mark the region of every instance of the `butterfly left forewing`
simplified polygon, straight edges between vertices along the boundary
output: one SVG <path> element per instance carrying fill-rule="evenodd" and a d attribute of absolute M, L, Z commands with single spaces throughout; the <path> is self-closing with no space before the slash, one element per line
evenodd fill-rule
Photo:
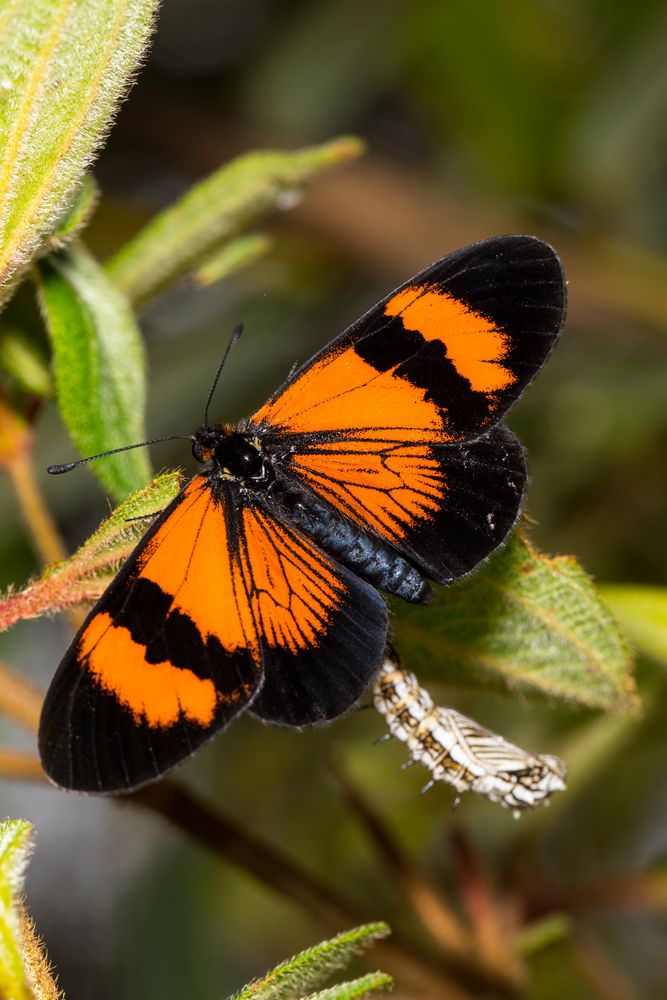
<path fill-rule="evenodd" d="M 308 539 L 276 519 L 269 506 L 257 507 L 230 485 L 198 475 L 154 524 L 91 613 L 61 663 L 45 700 L 40 727 L 40 751 L 45 771 L 58 786 L 98 792 L 130 791 L 156 778 L 186 758 L 247 706 L 266 721 L 298 726 L 327 721 L 344 713 L 362 696 L 380 664 L 387 632 L 386 607 L 378 592 L 338 564 Z"/>
<path fill-rule="evenodd" d="M 261 681 L 261 653 L 255 624 L 233 561 L 223 507 L 212 495 L 206 477 L 196 476 L 153 525 L 86 620 L 63 659 L 47 693 L 40 725 L 40 752 L 46 772 L 57 785 L 78 790 L 102 792 L 128 791 L 154 779 L 198 748 L 250 702 Z"/>

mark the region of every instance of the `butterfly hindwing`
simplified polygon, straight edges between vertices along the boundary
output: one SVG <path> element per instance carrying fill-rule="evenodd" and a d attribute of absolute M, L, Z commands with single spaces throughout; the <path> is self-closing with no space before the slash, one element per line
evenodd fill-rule
<path fill-rule="evenodd" d="M 262 685 L 249 710 L 266 721 L 298 727 L 335 719 L 355 704 L 367 689 L 380 664 L 386 639 L 388 625 L 386 604 L 377 591 L 322 550 L 313 541 L 274 517 L 269 506 L 243 507 L 239 557 L 247 587 L 247 593 L 257 624 L 262 659 L 266 666 Z"/>
<path fill-rule="evenodd" d="M 300 725 L 341 715 L 361 696 L 380 663 L 386 632 L 386 608 L 378 593 L 338 565 L 308 539 L 240 501 L 231 487 L 218 484 L 214 492 L 206 476 L 197 476 L 152 526 L 89 616 L 62 661 L 45 700 L 40 729 L 40 750 L 45 770 L 56 783 L 69 788 L 101 792 L 133 789 L 156 777 L 189 755 L 251 703 L 275 664 L 275 678 L 267 688 L 257 712 L 268 719 Z M 283 673 L 295 678 L 295 684 L 281 685 Z M 331 663 L 347 664 L 337 673 Z"/>
<path fill-rule="evenodd" d="M 291 456 L 292 473 L 320 497 L 382 538 L 438 583 L 448 583 L 468 573 L 500 545 L 517 520 L 527 476 L 523 448 L 513 433 L 501 424 L 478 439 L 454 448 L 380 441 L 311 441 Z"/>

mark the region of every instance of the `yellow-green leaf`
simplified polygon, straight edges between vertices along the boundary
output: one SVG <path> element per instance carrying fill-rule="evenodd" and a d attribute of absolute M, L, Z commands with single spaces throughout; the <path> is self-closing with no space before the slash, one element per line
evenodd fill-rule
<path fill-rule="evenodd" d="M 17 292 L 0 317 L 0 370 L 10 377 L 25 393 L 40 397 L 49 397 L 53 395 L 53 382 L 50 369 L 49 347 L 37 305 L 34 290 L 29 283 L 25 283 Z"/>
<path fill-rule="evenodd" d="M 0 192 L 0 303 L 5 302 L 30 262 L 49 246 L 49 239 L 71 203 L 76 188 L 103 139 L 118 101 L 123 95 L 145 49 L 158 4 L 157 0 L 58 0 L 6 0 L 0 7 Z"/>
<path fill-rule="evenodd" d="M 84 457 L 144 440 L 145 368 L 142 340 L 132 310 L 104 271 L 82 245 L 75 243 L 61 254 L 53 255 L 39 263 L 39 296 L 53 350 L 56 393 L 61 414 L 74 443 Z M 117 454 L 91 464 L 90 468 L 113 497 L 119 500 L 146 483 L 151 473 L 146 449 L 138 449 Z"/>
<path fill-rule="evenodd" d="M 208 258 L 269 210 L 291 205 L 305 183 L 324 169 L 346 161 L 360 153 L 363 147 L 359 141 L 352 138 L 341 138 L 320 146 L 288 152 L 263 151 L 250 153 L 239 157 L 190 189 L 179 201 L 156 217 L 106 263 L 111 277 L 133 303 L 142 303 L 176 279 L 197 270 Z"/>
<path fill-rule="evenodd" d="M 667 589 L 658 587 L 631 585 L 605 585 L 600 588 L 601 595 L 623 626 L 632 640 L 643 653 L 667 663 Z"/>
<path fill-rule="evenodd" d="M 518 690 L 593 708 L 631 709 L 637 704 L 628 647 L 614 619 L 599 598 L 591 580 L 572 557 L 545 557 L 517 532 L 505 548 L 469 580 L 440 590 L 429 608 L 397 607 L 397 644 L 420 677 L 436 678 L 446 682 Z"/>
<path fill-rule="evenodd" d="M 12 1000 L 31 1000 L 32 994 L 27 983 L 23 955 L 20 912 L 18 907 L 23 885 L 25 869 L 31 849 L 31 824 L 22 820 L 6 820 L 0 824 L 0 997 L 6 997 Z"/>

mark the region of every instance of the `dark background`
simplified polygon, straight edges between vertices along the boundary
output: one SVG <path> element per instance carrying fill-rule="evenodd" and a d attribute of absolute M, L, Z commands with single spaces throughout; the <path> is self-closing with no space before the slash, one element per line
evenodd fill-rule
<path fill-rule="evenodd" d="M 258 406 L 296 360 L 307 357 L 394 285 L 453 248 L 501 232 L 528 232 L 550 240 L 560 252 L 570 281 L 571 310 L 563 343 L 509 421 L 528 447 L 533 481 L 528 502 L 533 538 L 545 551 L 573 553 L 599 581 L 663 584 L 667 514 L 665 328 L 666 324 L 667 8 L 657 0 L 620 4 L 579 0 L 469 4 L 461 0 L 282 2 L 275 0 L 165 0 L 151 54 L 118 118 L 96 172 L 104 196 L 85 238 L 104 258 L 158 210 L 227 159 L 250 148 L 291 148 L 351 131 L 367 139 L 368 156 L 318 181 L 299 207 L 269 222 L 276 247 L 263 261 L 206 292 L 182 285 L 161 298 L 141 317 L 150 359 L 148 435 L 188 432 L 200 422 L 207 389 L 232 327 L 241 320 L 247 330 L 225 372 L 213 412 L 217 419 L 235 420 Z M 530 1000 L 659 998 L 667 995 L 667 960 L 661 866 L 667 844 L 667 782 L 662 670 L 649 662 L 639 664 L 647 711 L 643 720 L 619 719 L 445 688 L 432 693 L 528 746 L 567 757 L 574 789 L 538 821 L 513 819 L 486 802 L 467 800 L 454 817 L 447 789 L 420 798 L 421 773 L 397 774 L 401 747 L 372 745 L 384 728 L 375 712 L 357 712 L 329 730 L 300 734 L 271 730 L 244 718 L 178 775 L 251 828 L 390 921 L 402 919 L 400 899 L 343 804 L 324 760 L 334 750 L 434 884 L 448 887 L 452 874 L 451 830 L 464 828 L 497 890 L 513 898 L 517 853 L 528 852 L 528 881 L 549 883 L 550 900 L 575 914 L 574 933 L 542 950 L 531 962 Z M 326 935 L 308 916 L 139 811 L 43 789 L 14 786 L 2 790 L 2 813 L 33 819 L 39 836 L 27 883 L 28 901 L 69 998 L 219 998 L 276 961 Z M 43 484 L 69 545 L 77 545 L 107 512 L 107 501 L 86 471 Z M 3 639 L 1 655 L 45 686 L 68 640 L 64 621 L 25 622 Z M 4 482 L 0 534 L 3 583 L 25 580 L 36 567 Z M 654 879 L 650 906 L 632 894 L 619 905 L 591 904 L 591 886 L 631 871 Z M 72 454 L 53 405 L 40 419 L 37 453 L 40 468 Z M 152 449 L 155 468 L 192 463 L 179 444 Z M 588 906 L 570 904 L 588 891 Z"/>

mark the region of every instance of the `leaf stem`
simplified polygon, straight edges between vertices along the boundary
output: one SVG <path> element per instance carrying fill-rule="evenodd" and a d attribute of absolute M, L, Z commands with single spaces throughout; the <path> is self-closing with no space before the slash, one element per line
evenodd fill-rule
<path fill-rule="evenodd" d="M 28 528 L 35 548 L 42 562 L 46 565 L 65 561 L 69 556 L 39 488 L 30 456 L 28 450 L 18 450 L 5 458 L 4 465 L 15 493 L 23 519 Z M 66 607 L 65 612 L 73 629 L 78 631 L 85 616 L 81 609 L 73 607 Z"/>

